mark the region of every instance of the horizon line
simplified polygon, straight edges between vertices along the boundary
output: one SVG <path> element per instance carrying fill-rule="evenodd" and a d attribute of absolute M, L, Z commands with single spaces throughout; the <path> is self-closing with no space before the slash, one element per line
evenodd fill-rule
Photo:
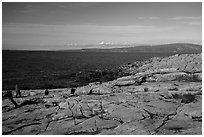
<path fill-rule="evenodd" d="M 189 43 L 179 42 L 174 42 L 176 43 L 171 43 L 155 44 L 139 44 L 134 46 L 132 45 L 137 43 L 131 43 L 125 44 L 121 43 L 115 44 L 103 44 L 106 45 L 130 45 L 132 46 L 124 47 L 109 47 L 111 48 L 105 47 L 101 47 L 103 48 L 97 47 L 91 47 L 83 48 L 63 49 L 3 49 L 2 47 L 2 51 L 75 51 L 80 50 L 95 49 L 105 49 L 103 50 L 113 49 L 128 48 L 134 47 L 149 46 L 159 46 L 164 45 L 179 44 L 190 44 L 195 45 L 202 46 L 202 42 L 201 44 L 196 43 L 192 43 L 188 42 Z M 102 45 L 100 44 L 84 44 L 87 45 Z M 62 45 L 60 46 L 64 46 L 66 45 Z M 82 44 L 77 44 L 80 45 Z"/>

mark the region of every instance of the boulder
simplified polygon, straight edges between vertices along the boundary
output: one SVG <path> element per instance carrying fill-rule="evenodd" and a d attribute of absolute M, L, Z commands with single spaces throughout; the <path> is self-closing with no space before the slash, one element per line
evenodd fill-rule
<path fill-rule="evenodd" d="M 82 95 L 89 94 L 89 93 L 91 89 L 91 87 L 89 86 L 82 86 L 84 87 L 80 87 L 76 89 L 75 94 L 80 95 Z"/>
<path fill-rule="evenodd" d="M 31 91 L 30 93 L 29 91 L 29 96 L 35 96 L 36 94 L 36 93 Z"/>
<path fill-rule="evenodd" d="M 69 107 L 67 102 L 61 102 L 60 104 L 59 102 L 59 106 L 61 109 L 65 109 L 69 108 Z"/>
<path fill-rule="evenodd" d="M 98 95 L 103 94 L 108 94 L 112 93 L 111 89 L 107 87 L 103 86 L 100 86 L 96 87 L 92 89 L 91 90 L 92 93 L 90 94 L 100 94 Z"/>

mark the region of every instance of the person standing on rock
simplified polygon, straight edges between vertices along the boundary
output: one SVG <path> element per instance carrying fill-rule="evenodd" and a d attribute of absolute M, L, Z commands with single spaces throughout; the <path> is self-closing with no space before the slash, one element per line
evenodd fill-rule
<path fill-rule="evenodd" d="M 4 96 L 4 97 L 8 99 L 14 104 L 15 108 L 19 107 L 19 106 L 13 98 L 11 89 L 10 91 L 7 91 Z"/>
<path fill-rule="evenodd" d="M 71 90 L 70 94 L 73 95 L 74 95 L 76 90 L 78 86 L 76 83 L 72 83 L 70 87 L 71 89 Z"/>
<path fill-rule="evenodd" d="M 49 92 L 47 88 L 45 91 L 45 95 L 49 95 Z"/>
<path fill-rule="evenodd" d="M 76 90 L 76 88 L 71 88 L 71 95 L 75 95 L 74 94 Z"/>
<path fill-rule="evenodd" d="M 19 84 L 16 84 L 15 89 L 16 97 L 21 97 L 21 93 L 19 88 L 18 85 Z"/>

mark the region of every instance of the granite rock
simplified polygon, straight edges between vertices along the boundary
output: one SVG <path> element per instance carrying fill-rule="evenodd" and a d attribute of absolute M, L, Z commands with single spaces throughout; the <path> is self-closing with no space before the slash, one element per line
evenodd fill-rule
<path fill-rule="evenodd" d="M 70 94 L 70 89 L 49 89 L 49 95 L 44 96 L 44 90 L 28 90 L 22 91 L 22 98 L 13 98 L 20 106 L 15 108 L 13 104 L 8 98 L 3 98 L 2 103 L 2 134 L 7 135 L 92 135 L 98 134 L 103 135 L 173 135 L 177 134 L 182 135 L 193 135 L 202 134 L 202 63 L 201 54 L 179 54 L 164 58 L 153 58 L 146 61 L 129 64 L 128 67 L 123 66 L 124 71 L 128 72 L 129 76 L 122 77 L 109 82 L 99 83 L 91 83 L 85 86 L 77 88 L 74 95 Z M 6 94 L 5 90 L 2 95 Z"/>

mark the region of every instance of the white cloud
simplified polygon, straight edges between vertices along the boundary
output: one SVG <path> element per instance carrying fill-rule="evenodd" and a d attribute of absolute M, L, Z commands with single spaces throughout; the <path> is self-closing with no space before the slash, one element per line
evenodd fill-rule
<path fill-rule="evenodd" d="M 202 21 L 183 21 L 179 23 L 182 23 L 192 25 L 196 25 L 201 26 L 202 25 Z"/>
<path fill-rule="evenodd" d="M 188 16 L 190 17 L 184 16 L 177 16 L 179 17 L 167 18 L 170 20 L 201 20 L 203 18 L 200 16 L 196 17 L 192 17 Z"/>
<path fill-rule="evenodd" d="M 136 19 L 146 19 L 146 17 L 139 17 Z"/>
<path fill-rule="evenodd" d="M 160 19 L 160 17 L 149 17 L 149 19 Z"/>
<path fill-rule="evenodd" d="M 202 17 L 200 16 L 194 17 L 190 16 L 192 17 L 188 16 L 189 17 L 185 16 L 177 16 L 179 17 L 168 18 L 168 20 L 172 20 L 178 22 L 176 23 L 181 23 L 190 25 L 201 26 L 202 24 Z"/>

